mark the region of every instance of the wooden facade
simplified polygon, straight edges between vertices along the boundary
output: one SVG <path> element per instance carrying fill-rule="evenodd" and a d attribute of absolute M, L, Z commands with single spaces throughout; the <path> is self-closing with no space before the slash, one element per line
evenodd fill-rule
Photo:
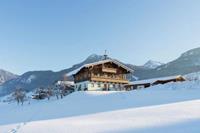
<path fill-rule="evenodd" d="M 101 61 L 99 62 L 86 65 L 79 70 L 74 76 L 74 80 L 75 84 L 86 82 L 92 83 L 103 84 L 101 87 L 101 85 L 97 85 L 104 90 L 109 90 L 111 87 L 109 87 L 110 83 L 112 85 L 112 88 L 117 88 L 117 86 L 127 84 L 130 82 L 127 79 L 127 74 L 129 74 L 133 71 L 132 70 L 123 65 L 118 62 L 110 60 L 104 60 L 106 61 Z M 83 90 L 87 90 L 89 88 L 87 88 Z M 88 86 L 86 85 L 85 85 L 86 87 Z"/>

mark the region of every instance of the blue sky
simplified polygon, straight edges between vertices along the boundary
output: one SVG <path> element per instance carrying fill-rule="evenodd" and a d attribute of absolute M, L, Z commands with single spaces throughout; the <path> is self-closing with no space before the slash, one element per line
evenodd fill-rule
<path fill-rule="evenodd" d="M 32 70 L 52 70 L 57 71 L 71 66 L 83 60 L 92 53 L 103 54 L 106 48 L 110 56 L 118 59 L 124 62 L 140 65 L 150 59 L 165 62 L 171 61 L 179 56 L 183 51 L 200 46 L 200 0 L 111 0 L 55 0 L 16 0 L 10 1 L 0 1 L 0 68 L 19 74 Z"/>

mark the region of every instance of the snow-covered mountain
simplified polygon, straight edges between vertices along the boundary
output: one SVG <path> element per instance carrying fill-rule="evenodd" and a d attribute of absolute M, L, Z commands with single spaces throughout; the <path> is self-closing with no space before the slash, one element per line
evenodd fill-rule
<path fill-rule="evenodd" d="M 45 87 L 53 84 L 58 80 L 62 79 L 64 75 L 65 75 L 70 72 L 73 71 L 78 68 L 85 64 L 92 63 L 103 59 L 104 57 L 105 56 L 101 56 L 94 54 L 93 54 L 87 58 L 87 59 L 80 63 L 72 66 L 71 68 L 65 69 L 58 72 L 48 71 L 33 71 L 27 72 L 20 76 L 14 79 L 8 81 L 3 84 L 2 83 L 2 88 L 0 94 L 1 95 L 5 95 L 12 92 L 16 87 L 21 87 L 27 91 L 32 91 L 32 90 L 42 86 L 43 87 Z M 68 77 L 69 80 L 72 80 L 72 76 Z"/>
<path fill-rule="evenodd" d="M 129 80 L 144 79 L 160 77 L 166 76 L 179 75 L 183 75 L 195 72 L 199 72 L 200 70 L 200 48 L 196 48 L 188 51 L 184 53 L 177 59 L 171 62 L 165 64 L 159 63 L 153 61 L 149 61 L 145 66 L 138 66 L 130 64 L 124 64 L 126 65 L 134 70 L 134 75 L 129 75 Z M 104 57 L 105 56 L 95 55 L 97 54 L 92 54 L 92 55 L 82 62 L 72 66 L 71 68 L 65 69 L 58 72 L 48 71 L 34 71 L 28 72 L 14 79 L 8 81 L 3 84 L 1 90 L 0 95 L 7 94 L 13 91 L 16 87 L 17 86 L 19 86 L 23 88 L 28 91 L 30 91 L 38 87 L 51 85 L 56 81 L 62 79 L 64 75 L 73 71 L 85 64 L 92 63 L 103 59 Z M 70 80 L 73 80 L 72 76 L 71 76 L 67 78 Z"/>
<path fill-rule="evenodd" d="M 151 69 L 154 69 L 162 65 L 163 65 L 165 64 L 157 61 L 150 60 L 144 64 L 143 67 Z"/>
<path fill-rule="evenodd" d="M 183 75 L 191 73 L 198 72 L 200 71 L 200 48 L 197 48 L 190 50 L 182 54 L 181 55 L 180 57 L 170 62 L 163 65 L 159 66 L 158 67 L 154 69 L 148 70 L 143 69 L 138 71 L 135 71 L 135 76 L 141 78 L 139 79 L 144 79 L 160 77 L 166 76 L 177 75 Z"/>
<path fill-rule="evenodd" d="M 190 50 L 184 53 L 178 58 L 173 61 L 161 66 L 156 68 L 156 73 L 160 73 L 162 75 L 171 75 L 182 74 L 186 74 L 200 71 L 200 48 L 196 48 L 191 50 Z"/>
<path fill-rule="evenodd" d="M 9 80 L 13 79 L 17 77 L 18 76 L 10 72 L 0 69 L 0 85 Z"/>

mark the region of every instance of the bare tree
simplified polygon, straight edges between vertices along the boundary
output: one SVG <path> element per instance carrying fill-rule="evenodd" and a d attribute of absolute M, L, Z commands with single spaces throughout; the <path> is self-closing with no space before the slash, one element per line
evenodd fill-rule
<path fill-rule="evenodd" d="M 24 102 L 26 97 L 26 92 L 22 90 L 24 89 L 20 88 L 18 89 L 16 89 L 14 93 L 13 92 L 12 96 L 17 102 L 18 105 L 21 101 L 21 105 L 23 105 Z"/>
<path fill-rule="evenodd" d="M 56 85 L 53 90 L 53 92 L 57 99 L 59 99 L 60 96 L 61 100 L 66 94 L 65 87 L 66 86 L 60 85 Z"/>
<path fill-rule="evenodd" d="M 53 91 L 52 87 L 48 87 L 46 91 L 47 97 L 49 101 L 50 99 L 50 97 L 53 96 Z"/>
<path fill-rule="evenodd" d="M 60 86 L 59 89 L 61 99 L 63 99 L 63 98 L 65 95 L 65 86 Z"/>
<path fill-rule="evenodd" d="M 57 85 L 56 84 L 53 88 L 53 92 L 57 99 L 59 99 L 60 89 L 59 91 L 59 86 Z"/>
<path fill-rule="evenodd" d="M 53 87 L 47 92 L 53 93 L 52 96 L 56 96 L 57 99 L 61 98 L 61 99 L 65 96 L 66 96 L 71 93 L 74 92 L 74 85 L 73 87 L 70 83 L 69 85 L 61 81 L 62 82 L 58 82 L 58 83 L 53 85 Z"/>

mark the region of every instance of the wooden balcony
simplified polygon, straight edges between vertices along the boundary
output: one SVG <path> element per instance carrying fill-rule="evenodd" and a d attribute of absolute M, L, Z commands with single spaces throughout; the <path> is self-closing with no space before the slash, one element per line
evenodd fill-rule
<path fill-rule="evenodd" d="M 127 80 L 123 78 L 115 78 L 111 77 L 99 76 L 91 76 L 91 81 L 102 82 L 106 82 L 119 83 L 128 84 L 129 83 L 128 80 Z"/>
<path fill-rule="evenodd" d="M 113 73 L 117 73 L 117 69 L 113 68 L 109 68 L 103 67 L 102 70 L 102 72 Z"/>

